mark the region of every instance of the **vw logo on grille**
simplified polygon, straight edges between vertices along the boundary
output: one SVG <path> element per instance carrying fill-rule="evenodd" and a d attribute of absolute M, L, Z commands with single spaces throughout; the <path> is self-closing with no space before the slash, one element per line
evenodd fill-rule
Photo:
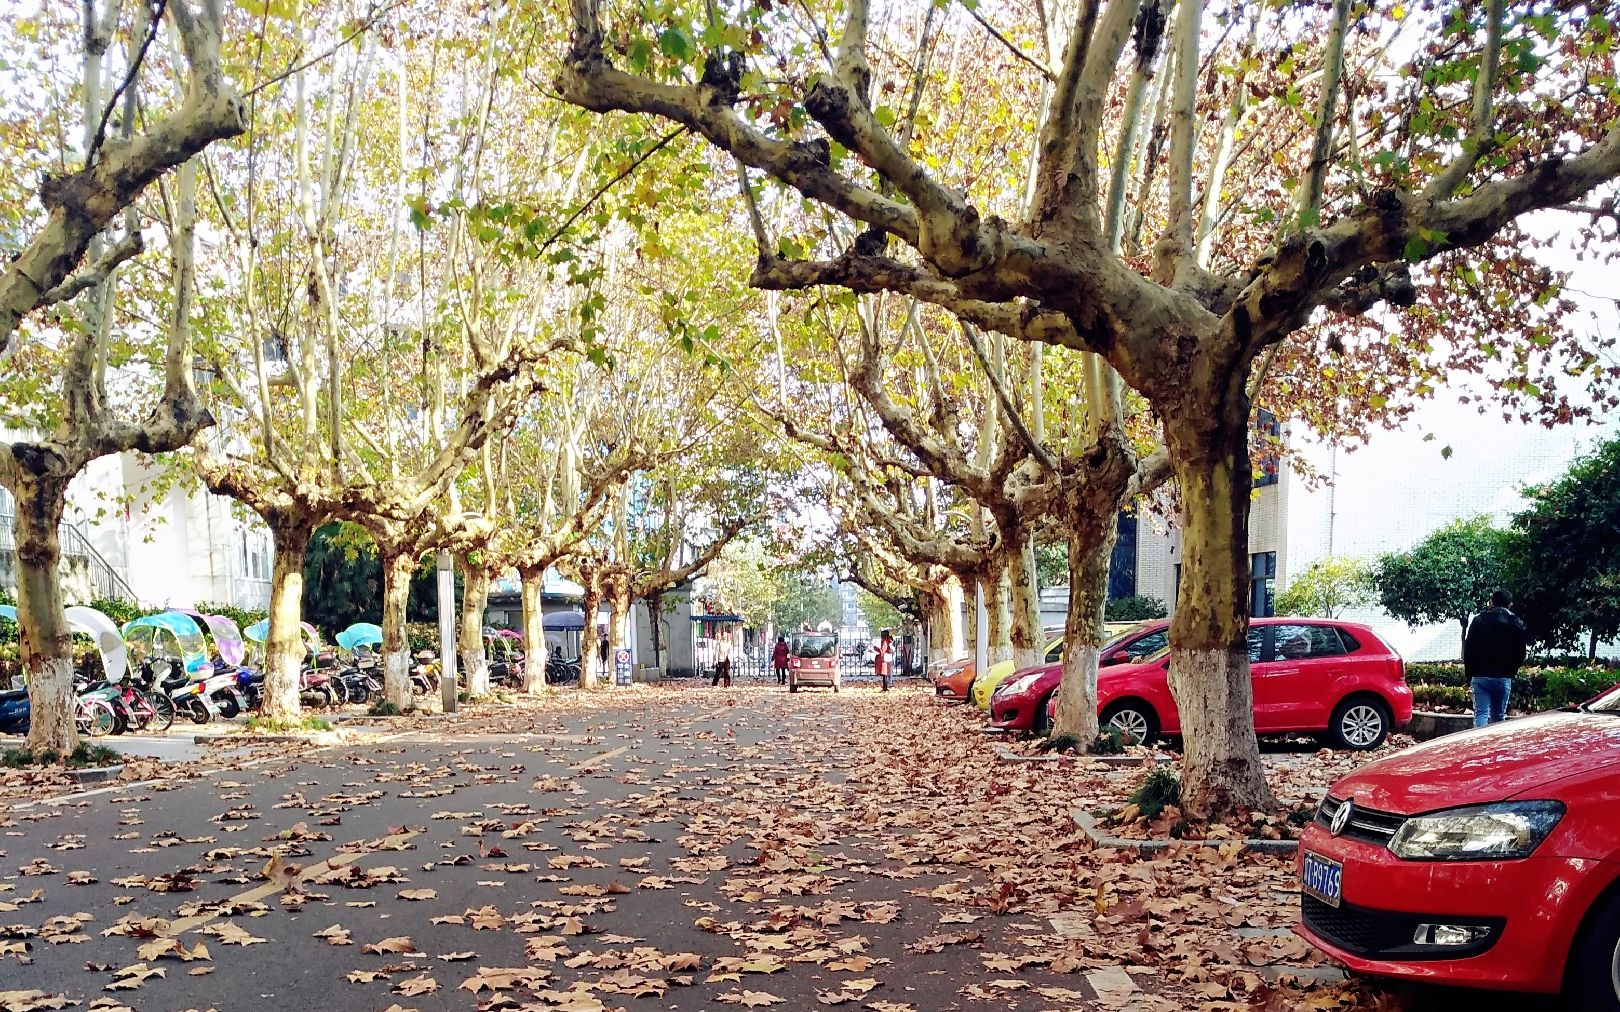
<path fill-rule="evenodd" d="M 1349 824 L 1352 817 L 1354 808 L 1353 801 L 1347 799 L 1334 815 L 1329 826 L 1330 833 L 1335 836 L 1341 835 Z"/>

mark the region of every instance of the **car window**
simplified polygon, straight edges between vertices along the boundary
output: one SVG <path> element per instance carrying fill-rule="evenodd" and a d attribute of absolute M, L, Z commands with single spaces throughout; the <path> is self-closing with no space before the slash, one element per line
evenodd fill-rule
<path fill-rule="evenodd" d="M 1361 644 L 1348 630 L 1341 628 L 1337 628 L 1336 630 L 1340 639 L 1342 640 L 1347 653 L 1351 653 L 1355 652 L 1361 648 Z"/>
<path fill-rule="evenodd" d="M 1138 661 L 1165 648 L 1168 644 L 1168 629 L 1163 629 L 1145 635 L 1125 645 L 1121 650 L 1134 661 Z"/>
<path fill-rule="evenodd" d="M 1061 661 L 1063 653 L 1062 643 L 1058 642 L 1049 647 L 1045 655 L 1045 663 L 1056 663 Z"/>
<path fill-rule="evenodd" d="M 1261 660 L 1264 637 L 1264 628 L 1251 627 L 1248 632 L 1247 641 L 1249 660 L 1251 664 Z"/>
<path fill-rule="evenodd" d="M 1277 660 L 1286 661 L 1338 656 L 1347 652 L 1336 628 L 1331 626 L 1280 624 L 1275 626 L 1274 655 Z"/>

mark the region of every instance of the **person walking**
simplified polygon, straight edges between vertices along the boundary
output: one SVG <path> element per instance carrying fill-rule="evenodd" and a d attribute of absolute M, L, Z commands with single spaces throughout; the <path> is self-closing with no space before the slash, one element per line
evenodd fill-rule
<path fill-rule="evenodd" d="M 890 629 L 883 629 L 879 641 L 875 649 L 873 661 L 874 673 L 881 679 L 882 691 L 889 692 L 894 650 L 892 635 Z"/>
<path fill-rule="evenodd" d="M 728 637 L 721 637 L 718 642 L 718 653 L 711 682 L 711 687 L 719 686 L 723 683 L 724 687 L 730 688 L 732 684 L 732 675 L 731 644 Z"/>
<path fill-rule="evenodd" d="M 772 661 L 775 672 L 777 684 L 785 684 L 788 675 L 789 653 L 789 648 L 784 636 L 779 635 L 772 652 Z"/>
<path fill-rule="evenodd" d="M 1500 588 L 1491 594 L 1487 608 L 1471 621 L 1465 634 L 1463 664 L 1473 693 L 1475 728 L 1505 720 L 1513 679 L 1525 659 L 1527 642 L 1525 622 L 1510 610 L 1512 599 L 1508 591 Z"/>

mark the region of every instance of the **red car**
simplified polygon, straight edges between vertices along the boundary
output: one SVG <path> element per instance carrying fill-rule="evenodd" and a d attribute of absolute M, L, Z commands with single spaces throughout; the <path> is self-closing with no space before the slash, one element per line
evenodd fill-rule
<path fill-rule="evenodd" d="M 1051 707 L 1061 676 L 1062 666 L 1059 661 L 1018 670 L 997 686 L 991 697 L 991 726 L 1010 731 L 1031 731 L 1044 735 L 1051 725 Z M 1168 643 L 1168 620 L 1159 620 L 1134 627 L 1105 643 L 1100 652 L 1099 668 L 1133 663 L 1163 651 Z"/>
<path fill-rule="evenodd" d="M 1550 713 L 1444 737 L 1369 764 L 1332 786 L 1301 838 L 1302 936 L 1355 971 L 1453 985 L 1569 995 L 1562 1007 L 1609 1012 L 1620 1009 L 1620 756 L 1620 690 L 1618 686 L 1573 713 Z"/>
<path fill-rule="evenodd" d="M 1412 699 L 1400 657 L 1368 627 L 1332 619 L 1264 618 L 1251 621 L 1249 640 L 1256 730 L 1263 734 L 1306 732 L 1324 734 L 1337 746 L 1361 751 L 1377 748 L 1393 729 L 1403 726 L 1411 719 Z M 1167 649 L 1139 663 L 1110 666 L 1099 671 L 1098 698 L 1101 722 L 1117 726 L 1139 742 L 1180 734 L 1179 715 L 1168 686 L 1169 653 Z M 1037 714 L 1049 721 L 1061 670 L 1041 668 L 1009 680 L 992 700 L 992 724 L 1011 730 L 1037 730 Z"/>

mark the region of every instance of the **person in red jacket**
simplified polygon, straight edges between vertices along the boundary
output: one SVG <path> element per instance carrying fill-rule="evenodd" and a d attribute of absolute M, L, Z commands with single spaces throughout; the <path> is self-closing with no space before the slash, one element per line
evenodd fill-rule
<path fill-rule="evenodd" d="M 784 636 L 779 636 L 773 649 L 772 660 L 778 684 L 784 684 L 787 680 L 789 660 L 789 648 Z"/>
<path fill-rule="evenodd" d="M 880 677 L 883 691 L 889 691 L 894 651 L 894 645 L 890 629 L 883 629 L 881 635 L 880 640 L 875 649 L 873 663 L 874 673 Z"/>

